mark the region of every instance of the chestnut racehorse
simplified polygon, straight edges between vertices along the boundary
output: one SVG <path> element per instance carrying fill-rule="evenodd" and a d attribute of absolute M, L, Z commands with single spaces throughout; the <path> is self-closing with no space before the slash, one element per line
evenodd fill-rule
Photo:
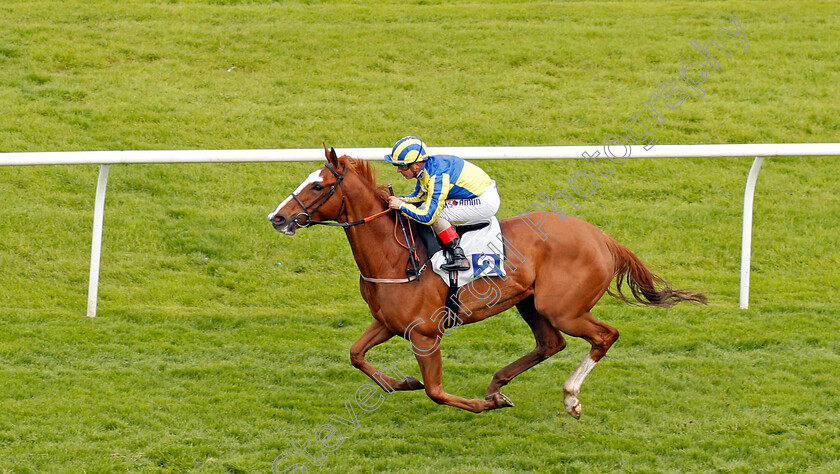
<path fill-rule="evenodd" d="M 500 390 L 516 376 L 563 349 L 566 344 L 563 334 L 583 338 L 591 344 L 591 351 L 563 385 L 565 411 L 577 419 L 581 416 L 581 406 L 578 397 L 584 379 L 620 335 L 616 329 L 596 319 L 590 312 L 605 292 L 629 302 L 668 308 L 681 301 L 706 302 L 702 293 L 673 289 L 648 269 L 636 255 L 594 226 L 579 219 L 550 212 L 525 214 L 500 221 L 507 258 L 507 276 L 480 278 L 459 291 L 461 325 L 481 321 L 515 305 L 535 336 L 536 348 L 495 373 L 483 399 L 467 399 L 446 393 L 442 387 L 440 340 L 446 333 L 441 315 L 448 288 L 441 278 L 428 271 L 420 280 L 405 277 L 409 253 L 397 228 L 397 215 L 386 206 L 387 191 L 380 185 L 368 163 L 345 156 L 337 157 L 334 149 L 326 151 L 327 164 L 310 174 L 300 186 L 268 216 L 276 230 L 292 236 L 298 228 L 316 224 L 339 225 L 344 228 L 361 275 L 360 290 L 375 320 L 350 349 L 351 362 L 387 391 L 425 389 L 427 395 L 435 402 L 477 412 L 514 405 Z M 364 358 L 367 350 L 398 335 L 409 341 L 420 367 L 423 383 L 411 376 L 401 380 L 382 374 Z M 633 297 L 627 298 L 622 292 L 623 283 L 629 287 Z M 420 263 L 428 259 L 422 247 L 419 252 Z M 616 282 L 616 292 L 608 290 L 613 278 Z M 410 221 L 409 232 L 417 225 Z"/>

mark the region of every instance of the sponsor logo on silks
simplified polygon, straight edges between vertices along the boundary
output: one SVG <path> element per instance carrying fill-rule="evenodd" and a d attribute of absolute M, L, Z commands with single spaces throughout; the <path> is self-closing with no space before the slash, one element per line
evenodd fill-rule
<path fill-rule="evenodd" d="M 484 276 L 502 276 L 501 265 L 501 258 L 499 254 L 486 254 L 483 253 L 479 254 L 472 254 L 472 266 L 474 273 L 474 277 L 476 278 Z"/>
<path fill-rule="evenodd" d="M 481 200 L 478 198 L 471 199 L 460 199 L 447 200 L 445 203 L 445 207 L 468 206 L 476 206 L 481 204 Z"/>

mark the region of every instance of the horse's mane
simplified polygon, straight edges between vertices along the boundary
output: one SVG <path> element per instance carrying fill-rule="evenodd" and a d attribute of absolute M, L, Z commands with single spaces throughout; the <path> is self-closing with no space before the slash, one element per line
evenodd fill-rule
<path fill-rule="evenodd" d="M 343 155 L 338 159 L 342 162 L 347 165 L 347 167 L 358 175 L 362 180 L 366 184 L 380 196 L 386 200 L 389 194 L 386 185 L 378 184 L 377 179 L 377 172 L 368 162 L 359 159 L 353 158 L 347 155 Z"/>

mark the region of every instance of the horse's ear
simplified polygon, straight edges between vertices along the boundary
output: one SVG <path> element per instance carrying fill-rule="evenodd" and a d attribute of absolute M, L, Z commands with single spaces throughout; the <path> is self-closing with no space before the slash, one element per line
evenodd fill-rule
<path fill-rule="evenodd" d="M 322 143 L 324 148 L 325 157 L 329 163 L 330 160 L 330 155 L 329 150 L 325 143 Z"/>
<path fill-rule="evenodd" d="M 334 148 L 330 148 L 328 153 L 326 153 L 326 146 L 325 148 L 325 153 L 327 157 L 328 162 L 337 168 L 338 166 L 338 158 Z"/>

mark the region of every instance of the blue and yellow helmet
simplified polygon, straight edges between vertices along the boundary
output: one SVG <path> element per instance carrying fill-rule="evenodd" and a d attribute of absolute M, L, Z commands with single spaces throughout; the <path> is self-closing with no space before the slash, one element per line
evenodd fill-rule
<path fill-rule="evenodd" d="M 393 147 L 391 154 L 384 156 L 386 161 L 394 165 L 409 165 L 418 161 L 424 161 L 427 156 L 426 146 L 419 138 L 412 136 L 408 136 L 397 141 Z"/>

